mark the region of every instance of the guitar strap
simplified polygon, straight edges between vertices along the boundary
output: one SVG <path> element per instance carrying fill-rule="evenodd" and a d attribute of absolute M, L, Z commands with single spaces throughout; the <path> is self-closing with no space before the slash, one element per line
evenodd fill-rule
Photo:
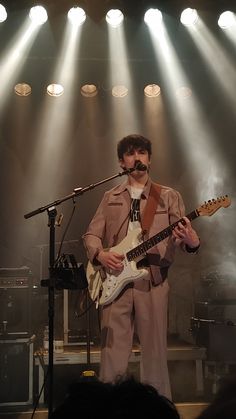
<path fill-rule="evenodd" d="M 155 183 L 151 183 L 150 191 L 146 206 L 145 207 L 143 215 L 141 219 L 141 223 L 142 229 L 144 234 L 149 231 L 150 228 L 152 224 L 156 210 L 160 197 L 161 190 L 161 186 L 160 185 Z"/>

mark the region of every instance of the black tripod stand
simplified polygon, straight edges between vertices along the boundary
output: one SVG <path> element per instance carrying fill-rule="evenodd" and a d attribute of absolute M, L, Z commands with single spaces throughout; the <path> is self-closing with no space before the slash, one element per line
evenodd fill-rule
<path fill-rule="evenodd" d="M 100 185 L 116 178 L 120 176 L 127 175 L 137 169 L 137 165 L 133 168 L 127 169 L 101 181 L 83 188 L 81 187 L 77 188 L 70 194 L 64 197 L 46 205 L 24 215 L 24 218 L 27 219 L 46 211 L 48 212 L 48 226 L 50 230 L 49 233 L 49 279 L 47 283 L 48 289 L 48 312 L 49 334 L 49 346 L 48 369 L 49 390 L 48 397 L 48 418 L 50 419 L 53 411 L 53 351 L 54 329 L 54 304 L 55 284 L 57 280 L 57 271 L 55 268 L 55 228 L 57 212 L 56 207 L 60 204 L 70 199 L 74 200 L 74 198 Z M 90 365 L 90 341 L 89 344 L 88 351 L 89 357 L 88 365 Z"/>

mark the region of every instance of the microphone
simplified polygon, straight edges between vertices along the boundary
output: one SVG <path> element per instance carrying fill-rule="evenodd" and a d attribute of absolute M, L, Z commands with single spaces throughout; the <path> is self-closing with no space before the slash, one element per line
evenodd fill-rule
<path fill-rule="evenodd" d="M 137 170 L 141 171 L 145 171 L 147 170 L 147 166 L 140 161 L 138 160 L 136 160 L 135 163 L 134 169 Z"/>
<path fill-rule="evenodd" d="M 140 171 L 144 171 L 148 170 L 148 167 L 139 160 L 136 160 L 134 166 L 134 167 L 128 169 L 124 167 L 123 168 L 124 172 L 121 174 L 129 174 L 136 170 Z"/>

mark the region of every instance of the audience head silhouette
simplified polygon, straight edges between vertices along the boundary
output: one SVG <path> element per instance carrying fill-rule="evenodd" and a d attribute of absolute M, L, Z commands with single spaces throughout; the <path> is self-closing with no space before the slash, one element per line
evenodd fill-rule
<path fill-rule="evenodd" d="M 217 393 L 214 399 L 210 405 L 199 415 L 197 419 L 223 419 L 221 418 L 230 419 L 236 419 L 236 379 L 234 378 L 226 381 L 222 384 Z"/>
<path fill-rule="evenodd" d="M 137 419 L 141 418 L 164 419 L 181 419 L 174 404 L 168 399 L 158 393 L 156 389 L 149 385 L 141 383 L 131 377 L 129 379 L 118 381 L 114 384 L 107 383 L 103 383 L 97 380 L 89 381 L 82 380 L 71 386 L 70 390 L 63 403 L 55 409 L 52 415 L 52 419 L 76 419 L 80 417 L 86 417 L 86 419 L 94 418 L 95 416 L 100 416 L 104 419 Z"/>

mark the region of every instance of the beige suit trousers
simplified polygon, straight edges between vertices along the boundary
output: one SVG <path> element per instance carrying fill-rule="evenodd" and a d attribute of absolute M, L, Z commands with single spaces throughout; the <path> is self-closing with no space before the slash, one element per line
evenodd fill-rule
<path fill-rule="evenodd" d="M 153 386 L 162 394 L 171 399 L 171 394 L 167 364 L 167 314 L 169 286 L 167 279 L 164 283 L 154 287 L 150 285 L 150 280 L 145 280 L 136 281 L 134 287 L 127 288 L 114 302 L 102 308 L 101 319 L 101 325 L 102 329 L 100 379 L 105 382 L 114 382 L 117 377 L 125 375 L 128 365 L 130 355 L 132 350 L 134 329 L 140 340 L 141 352 L 140 380 Z"/>

